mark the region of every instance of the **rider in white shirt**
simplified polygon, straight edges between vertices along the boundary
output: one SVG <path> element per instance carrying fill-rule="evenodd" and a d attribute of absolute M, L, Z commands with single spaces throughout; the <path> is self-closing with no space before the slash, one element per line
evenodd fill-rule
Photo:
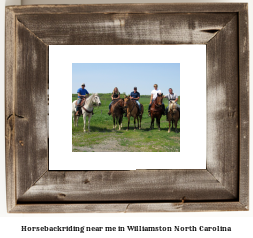
<path fill-rule="evenodd" d="M 151 91 L 151 95 L 150 102 L 148 109 L 149 117 L 150 115 L 150 108 L 152 103 L 156 98 L 158 93 L 160 94 L 162 93 L 161 90 L 156 89 L 158 88 L 158 85 L 156 84 L 154 84 L 154 90 Z M 164 103 L 162 103 L 163 111 L 163 115 L 165 115 L 165 108 Z"/>
<path fill-rule="evenodd" d="M 170 102 L 173 101 L 175 101 L 176 102 L 179 113 L 180 113 L 180 106 L 178 103 L 177 105 L 178 97 L 175 93 L 174 94 L 172 88 L 169 88 L 169 94 L 168 94 L 162 97 L 169 99 L 168 100 L 168 107 L 166 107 L 166 117 L 168 112 Z"/>

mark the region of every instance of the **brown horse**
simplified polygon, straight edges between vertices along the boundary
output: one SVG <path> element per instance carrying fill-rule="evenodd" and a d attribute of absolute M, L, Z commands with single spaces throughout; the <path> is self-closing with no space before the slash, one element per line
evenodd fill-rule
<path fill-rule="evenodd" d="M 150 131 L 153 127 L 154 129 L 154 120 L 156 117 L 156 122 L 158 126 L 158 130 L 160 131 L 160 118 L 162 117 L 163 113 L 162 100 L 163 102 L 163 94 L 157 94 L 157 96 L 153 103 L 151 105 L 150 112 L 151 118 L 151 122 Z"/>
<path fill-rule="evenodd" d="M 119 128 L 120 131 L 122 127 L 122 122 L 124 111 L 124 100 L 122 99 L 117 99 L 115 100 L 114 100 L 111 106 L 111 112 L 113 119 L 113 129 L 116 129 L 115 120 L 116 118 L 116 125 L 118 122 Z"/>
<path fill-rule="evenodd" d="M 173 121 L 175 124 L 175 132 L 177 132 L 177 123 L 180 118 L 179 112 L 177 108 L 177 104 L 175 102 L 171 102 L 173 103 L 170 103 L 170 106 L 167 116 L 169 122 L 169 126 L 168 133 L 170 133 L 170 129 L 171 123 L 172 121 L 172 129 L 173 127 Z"/>
<path fill-rule="evenodd" d="M 128 123 L 128 127 L 127 130 L 129 130 L 130 118 L 131 116 L 134 117 L 134 130 L 136 130 L 136 118 L 138 123 L 138 128 L 141 129 L 141 121 L 144 110 L 142 103 L 141 106 L 141 111 L 140 113 L 138 107 L 137 103 L 132 100 L 131 100 L 129 96 L 125 96 L 124 99 L 124 106 L 127 110 Z M 140 120 L 140 125 L 139 123 Z"/>

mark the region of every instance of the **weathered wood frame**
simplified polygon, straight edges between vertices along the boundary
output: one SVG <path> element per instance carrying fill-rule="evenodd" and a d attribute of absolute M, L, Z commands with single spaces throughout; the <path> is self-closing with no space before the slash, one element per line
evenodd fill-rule
<path fill-rule="evenodd" d="M 248 31 L 248 13 L 247 4 L 217 3 L 213 4 L 153 4 L 97 5 L 62 5 L 18 6 L 6 7 L 6 107 L 5 111 L 6 127 L 6 169 L 7 191 L 7 210 L 14 213 L 77 212 L 156 212 L 179 211 L 209 211 L 248 210 L 249 198 L 249 168 L 249 54 Z M 177 44 L 207 44 L 207 170 L 148 170 L 126 171 L 48 171 L 48 127 L 47 123 L 48 111 L 47 89 L 48 85 L 48 49 L 50 44 Z"/>

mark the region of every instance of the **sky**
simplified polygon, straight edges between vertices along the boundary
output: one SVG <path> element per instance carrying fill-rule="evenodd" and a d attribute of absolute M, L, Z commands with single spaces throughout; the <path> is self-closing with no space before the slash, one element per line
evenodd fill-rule
<path fill-rule="evenodd" d="M 114 87 L 118 87 L 120 93 L 130 94 L 135 86 L 137 87 L 137 91 L 142 95 L 150 95 L 154 84 L 158 84 L 158 89 L 160 89 L 163 94 L 168 94 L 168 89 L 172 88 L 175 94 L 180 95 L 180 63 L 72 63 L 72 93 L 77 93 L 77 89 L 80 88 L 82 83 L 84 82 L 89 93 L 112 93 Z"/>

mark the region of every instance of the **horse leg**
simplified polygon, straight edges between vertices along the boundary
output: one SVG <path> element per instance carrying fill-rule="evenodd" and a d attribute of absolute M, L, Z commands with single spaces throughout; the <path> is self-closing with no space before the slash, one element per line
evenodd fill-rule
<path fill-rule="evenodd" d="M 130 115 L 128 118 L 128 126 L 126 130 L 128 131 L 129 129 L 130 119 Z"/>
<path fill-rule="evenodd" d="M 74 125 L 76 128 L 76 117 L 77 116 L 73 115 Z"/>
<path fill-rule="evenodd" d="M 119 130 L 121 130 L 121 116 L 119 116 L 118 118 L 119 122 L 118 120 L 119 127 Z"/>
<path fill-rule="evenodd" d="M 120 115 L 119 119 L 119 123 L 120 129 L 121 131 L 122 125 L 122 117 L 124 116 Z"/>
<path fill-rule="evenodd" d="M 122 127 L 123 115 L 120 115 L 120 129 L 122 129 Z"/>
<path fill-rule="evenodd" d="M 157 119 L 158 131 L 160 131 L 160 118 L 158 117 Z"/>
<path fill-rule="evenodd" d="M 75 127 L 75 119 L 73 111 L 72 113 L 74 125 Z"/>
<path fill-rule="evenodd" d="M 136 118 L 134 116 L 134 130 L 136 130 Z"/>
<path fill-rule="evenodd" d="M 83 130 L 84 128 L 84 132 L 86 132 L 85 128 L 86 126 L 86 113 L 83 114 L 83 120 L 84 126 Z"/>
<path fill-rule="evenodd" d="M 151 121 L 150 130 L 151 130 L 154 123 L 154 117 L 151 117 Z"/>
<path fill-rule="evenodd" d="M 77 121 L 76 116 L 74 113 L 74 124 L 75 128 L 77 126 L 76 119 Z"/>
<path fill-rule="evenodd" d="M 115 116 L 113 116 L 113 129 L 115 129 Z"/>
<path fill-rule="evenodd" d="M 170 133 L 170 131 L 171 121 L 169 119 L 169 126 L 168 133 Z"/>
<path fill-rule="evenodd" d="M 139 129 L 141 129 L 141 122 L 142 116 L 140 116 L 140 124 Z"/>
<path fill-rule="evenodd" d="M 88 123 L 88 132 L 90 132 L 90 122 L 92 115 L 92 113 L 89 114 Z"/>
<path fill-rule="evenodd" d="M 177 134 L 177 120 L 175 120 L 175 131 Z"/>

